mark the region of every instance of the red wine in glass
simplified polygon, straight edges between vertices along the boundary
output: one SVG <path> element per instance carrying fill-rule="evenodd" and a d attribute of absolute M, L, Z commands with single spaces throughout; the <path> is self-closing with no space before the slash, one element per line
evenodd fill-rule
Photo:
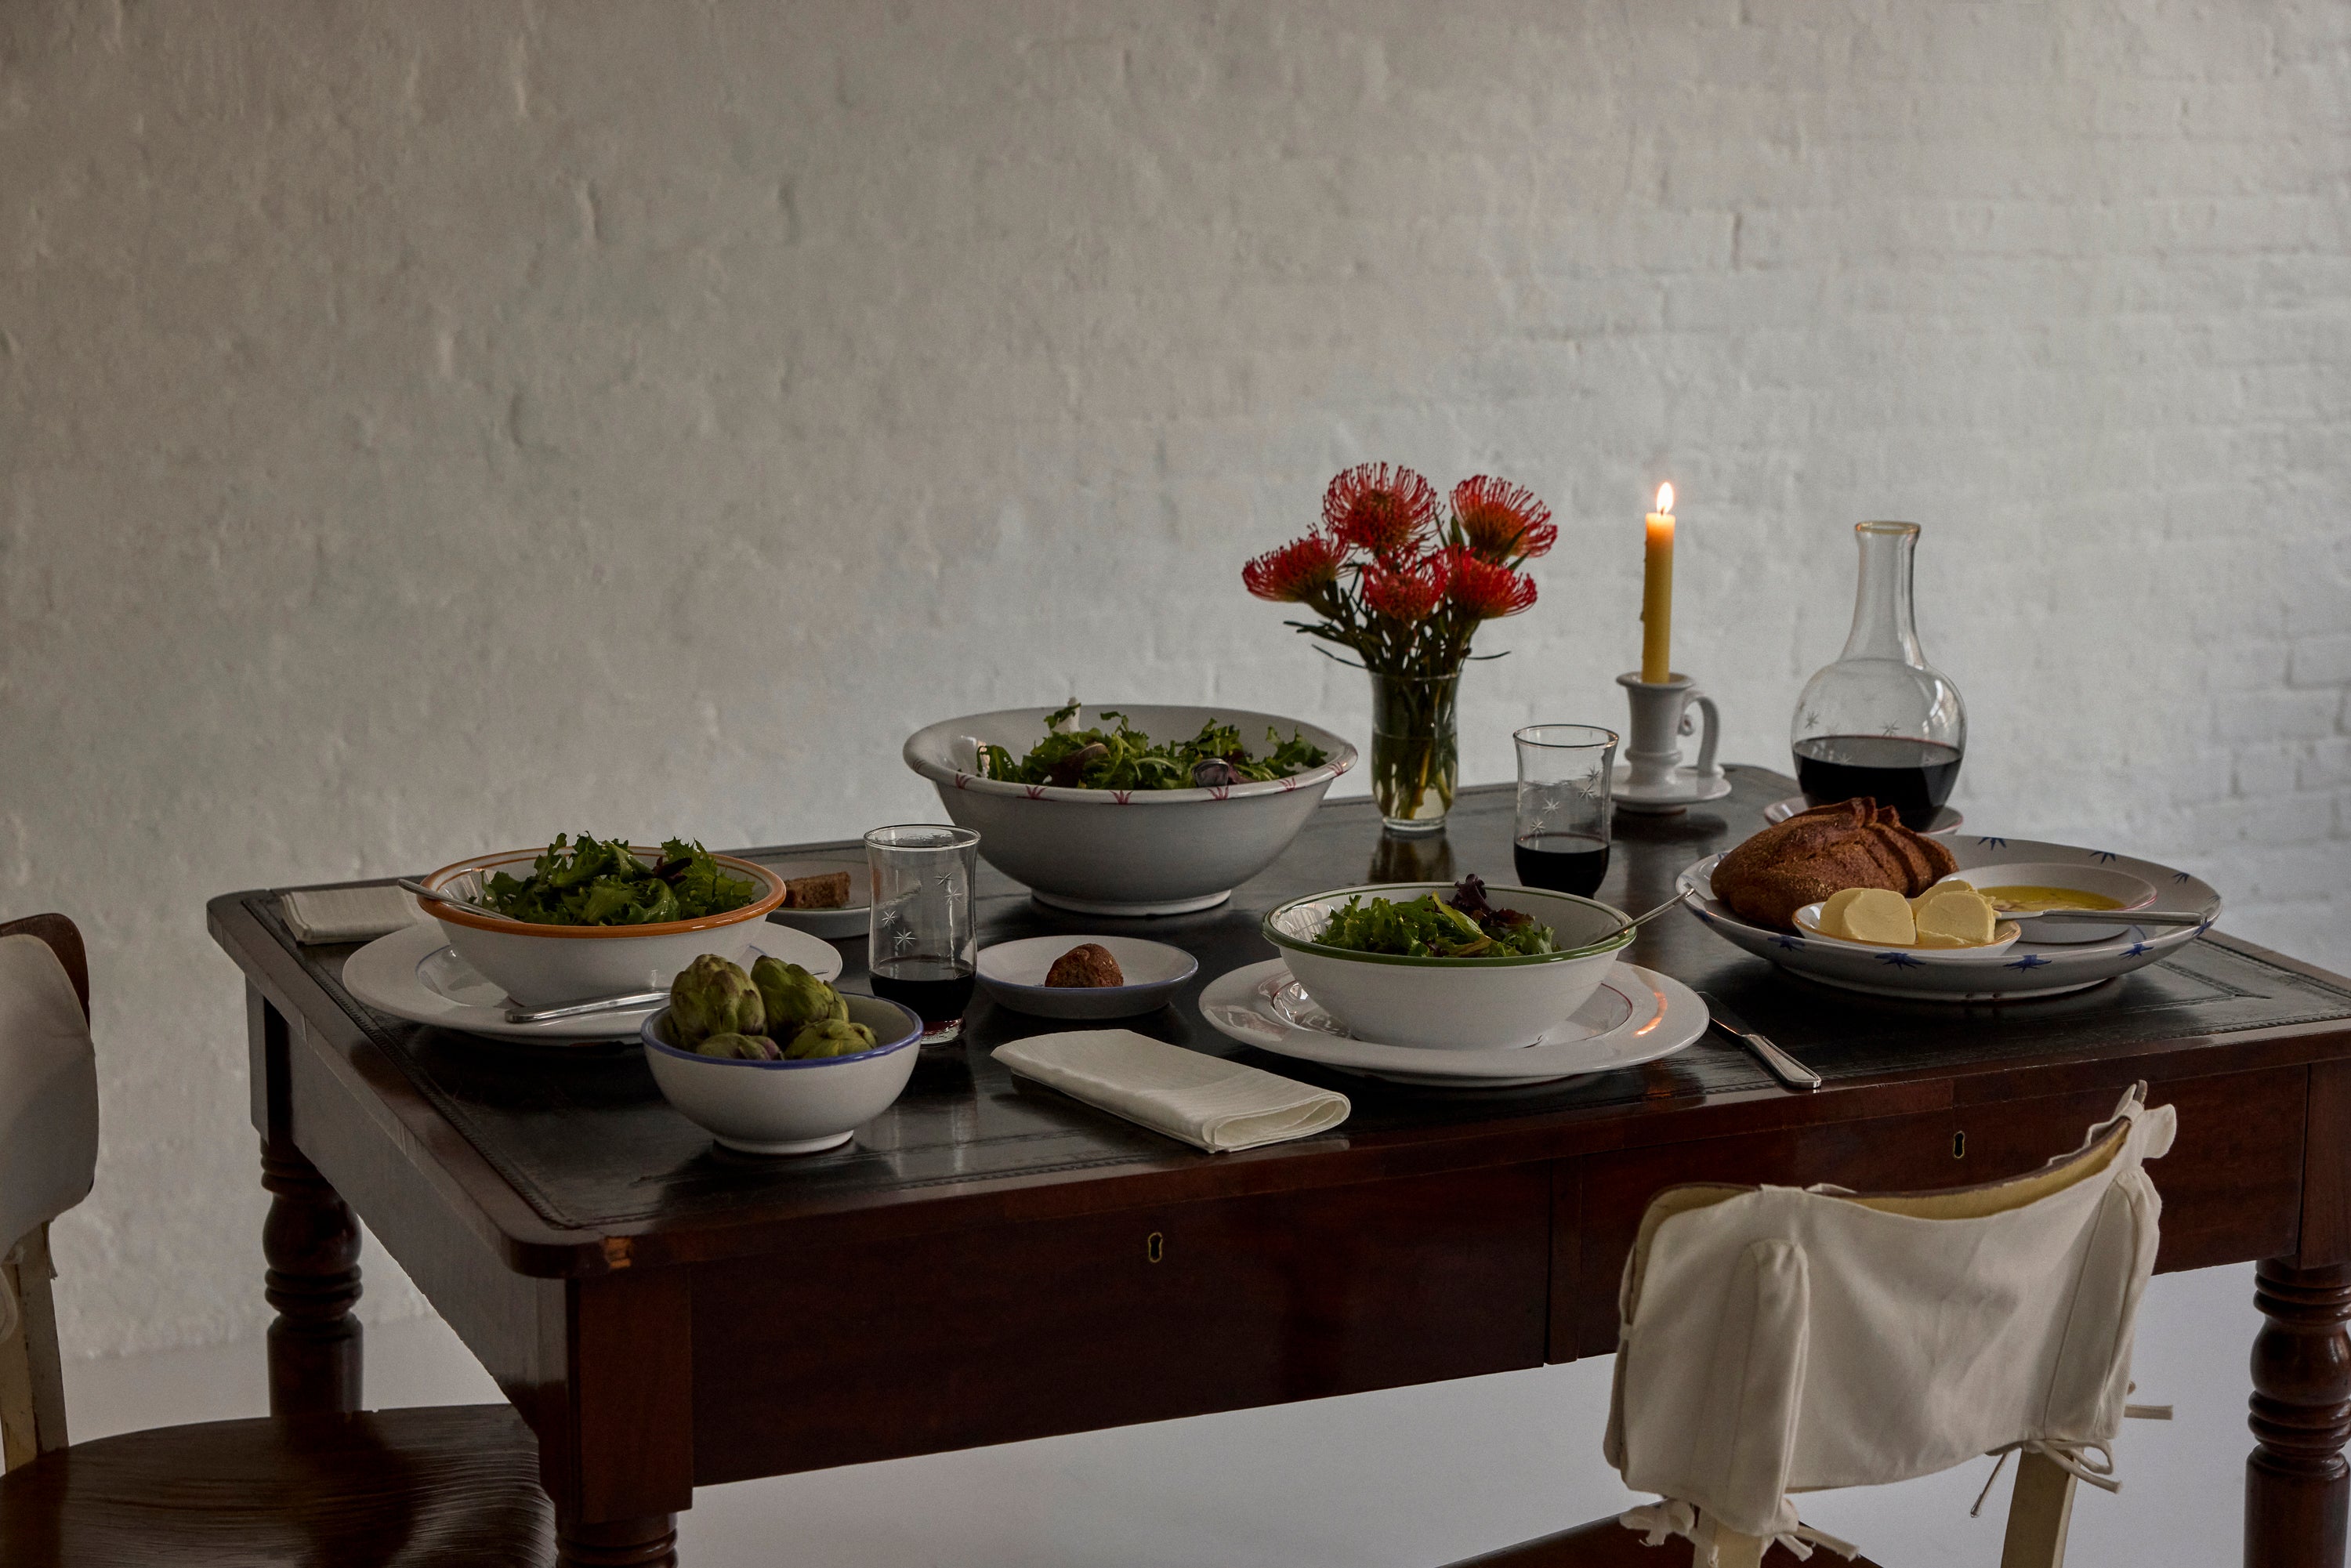
<path fill-rule="evenodd" d="M 1963 756 L 1959 748 L 1940 743 L 1906 737 L 1834 736 L 1808 738 L 1794 745 L 1797 779 L 1809 806 L 1819 806 L 1866 796 L 1896 810 L 1904 826 L 1923 832 L 1951 793 Z"/>
<path fill-rule="evenodd" d="M 877 963 L 868 976 L 873 996 L 899 1003 L 915 1011 L 923 1021 L 925 1040 L 953 1039 L 956 1034 L 977 984 L 973 968 L 950 959 L 899 956 Z"/>
<path fill-rule="evenodd" d="M 1540 833 L 1520 839 L 1514 845 L 1514 861 L 1520 885 L 1553 890 L 1587 897 L 1593 895 L 1605 875 L 1609 864 L 1610 844 L 1596 835 L 1575 833 Z"/>

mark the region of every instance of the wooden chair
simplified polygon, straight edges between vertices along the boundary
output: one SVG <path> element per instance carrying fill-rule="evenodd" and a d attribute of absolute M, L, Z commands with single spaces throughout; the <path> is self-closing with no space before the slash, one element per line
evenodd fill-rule
<path fill-rule="evenodd" d="M 536 1567 L 557 1561 L 552 1510 L 540 1486 L 536 1439 L 510 1406 L 476 1406 L 217 1422 L 139 1432 L 68 1447 L 46 1223 L 18 1240 L 0 1266 L 21 1310 L 0 1350 L 0 1563 L 10 1568 L 274 1568 L 279 1564 Z M 69 919 L 47 914 L 0 925 L 0 936 L 28 935 L 45 942 L 62 964 L 87 1019 L 90 988 L 82 941 Z"/>
<path fill-rule="evenodd" d="M 2146 1111 L 2135 1089 L 2112 1120 L 2075 1152 L 2021 1178 L 1935 1194 L 1828 1195 L 1827 1200 L 1916 1220 L 1982 1221 L 2053 1200 L 2109 1172 L 2144 1190 L 2101 1197 L 2104 1222 L 2128 1237 L 2128 1254 L 2109 1247 L 2104 1283 L 2121 1287 L 2117 1297 L 2085 1291 L 2053 1301 L 2047 1326 L 2064 1336 L 2069 1316 L 2076 1340 L 2108 1347 L 2105 1361 L 2088 1352 L 2074 1364 L 2099 1369 L 2106 1401 L 2119 1402 L 2138 1296 L 2153 1263 L 2156 1238 L 2152 1190 L 2135 1161 L 2159 1155 L 2170 1142 L 2170 1110 Z M 1652 1548 L 1641 1532 L 1611 1518 L 1462 1561 L 1453 1568 L 1664 1568 L 1705 1559 L 1702 1549 L 1673 1538 Z M 2003 1542 L 2001 1568 L 2062 1568 L 2078 1473 L 2036 1444 L 2021 1449 Z M 1663 1225 L 1756 1190 L 1725 1186 L 1690 1186 L 1667 1189 L 1652 1200 L 1627 1264 L 1625 1299 L 1628 1322 L 1639 1308 L 1651 1247 Z M 1708 1521 L 1696 1510 L 1697 1539 L 1712 1538 L 1716 1568 L 1793 1568 L 1800 1560 L 1784 1547 Z M 1813 1270 L 1849 1268 L 1855 1278 L 1875 1276 L 1879 1301 L 1901 1301 L 1904 1281 L 1869 1265 L 1815 1259 Z M 1621 1422 L 1635 1420 L 1620 1352 L 1610 1447 L 1612 1461 L 1625 1463 Z M 2030 1389 L 2035 1377 L 2055 1384 L 2052 1367 L 2021 1362 L 2001 1376 Z M 2168 1418 L 2168 1409 L 2104 1403 L 2106 1437 L 2116 1414 Z M 1815 1543 L 1811 1562 L 1876 1567 L 1865 1556 L 1845 1557 Z M 1794 1406 L 1762 1405 L 1775 1419 L 1803 1406 L 1800 1362 Z M 1725 1338 L 1716 1343 L 1734 1349 L 1758 1342 Z M 2053 1447 L 2081 1458 L 2078 1448 L 2058 1440 Z M 1702 1285 L 1722 1283 L 1723 1276 L 1698 1275 Z M 2155 1124 L 2134 1137 L 2134 1119 Z M 2083 1471 L 2104 1485 L 2115 1484 L 2095 1471 Z M 1750 1380 L 1745 1395 L 1753 1399 L 1759 1385 Z"/>

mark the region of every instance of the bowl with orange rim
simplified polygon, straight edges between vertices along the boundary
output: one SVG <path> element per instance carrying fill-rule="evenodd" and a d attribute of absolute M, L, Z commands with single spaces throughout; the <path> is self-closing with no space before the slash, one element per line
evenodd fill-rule
<path fill-rule="evenodd" d="M 554 925 L 516 920 L 486 908 L 457 908 L 438 900 L 423 902 L 460 956 L 524 1008 L 551 1008 L 617 995 L 664 989 L 701 954 L 715 953 L 738 963 L 769 930 L 765 918 L 785 897 L 783 878 L 758 862 L 723 854 L 712 856 L 732 876 L 752 882 L 758 895 L 741 906 L 696 919 L 622 925 Z M 489 878 L 500 872 L 527 876 L 544 846 L 476 856 L 443 868 L 422 880 L 427 887 L 479 904 Z M 661 849 L 632 844 L 630 851 L 647 865 L 661 863 Z"/>

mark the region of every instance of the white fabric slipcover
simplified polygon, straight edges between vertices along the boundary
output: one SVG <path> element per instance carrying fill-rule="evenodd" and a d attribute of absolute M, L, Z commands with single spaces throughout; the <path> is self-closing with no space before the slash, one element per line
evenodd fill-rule
<path fill-rule="evenodd" d="M 2124 1416 L 2135 1315 L 2156 1257 L 2160 1201 L 2141 1164 L 2168 1149 L 2176 1123 L 2170 1106 L 2147 1110 L 2137 1086 L 2077 1153 L 2013 1183 L 1920 1197 L 1864 1197 L 1833 1189 L 1672 1188 L 1653 1203 L 1626 1270 L 1620 1301 L 1620 1343 L 1605 1452 L 1631 1489 L 1660 1494 L 1661 1502 L 1626 1514 L 1627 1526 L 1691 1538 L 1701 1563 L 1712 1563 L 1716 1527 L 1777 1541 L 1802 1557 L 1814 1542 L 1852 1550 L 1802 1525 L 1789 1493 L 1897 1481 L 2020 1448 L 2044 1453 L 2085 1479 L 2111 1488 L 2109 1446 Z"/>
<path fill-rule="evenodd" d="M 37 936 L 20 934 L 0 937 L 0 1258 L 32 1230 L 78 1204 L 91 1189 L 98 1145 L 99 1108 L 92 1039 L 70 979 L 52 949 Z M 14 1329 L 18 1305 L 0 1276 L 0 1338 Z"/>

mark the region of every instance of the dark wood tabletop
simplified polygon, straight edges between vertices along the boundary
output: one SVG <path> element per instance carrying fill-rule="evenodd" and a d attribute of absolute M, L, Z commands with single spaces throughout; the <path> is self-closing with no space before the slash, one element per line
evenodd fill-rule
<path fill-rule="evenodd" d="M 345 947 L 297 945 L 269 889 L 214 899 L 211 928 L 249 981 L 255 1102 L 271 1191 L 272 1396 L 282 1409 L 360 1407 L 356 1207 L 533 1424 L 571 1562 L 657 1562 L 695 1485 L 1539 1364 L 1614 1350 L 1615 1278 L 1647 1197 L 1677 1180 L 1831 1181 L 1860 1188 L 1931 1189 L 2011 1176 L 2072 1146 L 2134 1079 L 2180 1109 L 2179 1145 L 2153 1171 L 2165 1205 L 2161 1269 L 2261 1259 L 2264 1312 L 2248 1495 L 2248 1563 L 2339 1563 L 2351 1428 L 2351 983 L 2215 932 L 2132 974 L 2068 997 L 1982 1006 L 1853 995 L 1784 975 L 1676 913 L 1645 926 L 1629 957 L 1719 995 L 1827 1081 L 1817 1094 L 1788 1092 L 1719 1034 L 1652 1064 L 1529 1089 L 1410 1089 L 1253 1051 L 1210 1030 L 1196 1005 L 1207 981 L 1272 955 L 1257 921 L 1285 898 L 1364 881 L 1511 876 L 1510 789 L 1465 790 L 1442 837 L 1386 839 L 1368 801 L 1326 803 L 1283 857 L 1217 910 L 1144 922 L 1061 915 L 983 869 L 981 937 L 1130 930 L 1189 948 L 1201 969 L 1177 1003 L 1130 1028 L 1345 1092 L 1354 1111 L 1333 1133 L 1238 1155 L 1207 1155 L 1010 1076 L 987 1053 L 998 1043 L 1061 1027 L 975 1001 L 963 1041 L 926 1050 L 903 1098 L 841 1150 L 782 1161 L 726 1155 L 663 1101 L 633 1045 L 564 1051 L 490 1042 L 379 1016 L 340 988 Z M 1619 817 L 1604 900 L 1636 912 L 1665 900 L 1683 865 L 1745 838 L 1792 782 L 1766 769 L 1732 768 L 1733 794 L 1675 818 Z M 843 941 L 844 988 L 863 988 L 863 941 Z"/>

